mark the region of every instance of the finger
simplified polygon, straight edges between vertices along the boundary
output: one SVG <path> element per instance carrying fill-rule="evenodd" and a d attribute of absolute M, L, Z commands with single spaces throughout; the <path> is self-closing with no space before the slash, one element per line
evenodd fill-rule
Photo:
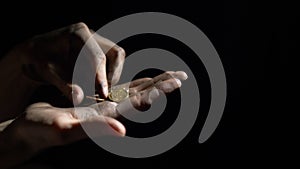
<path fill-rule="evenodd" d="M 187 76 L 185 72 L 181 71 L 174 72 L 172 71 L 168 71 L 164 73 L 157 76 L 152 79 L 146 80 L 141 79 L 141 80 L 135 83 L 136 84 L 138 84 L 131 88 L 130 93 L 136 93 L 144 90 L 150 87 L 152 87 L 157 83 L 171 79 L 186 80 L 187 78 Z"/>
<path fill-rule="evenodd" d="M 182 84 L 180 80 L 176 78 L 172 78 L 158 83 L 154 86 L 158 89 L 159 89 L 165 93 L 170 93 L 176 89 L 180 87 L 181 87 Z"/>
<path fill-rule="evenodd" d="M 148 88 L 154 85 L 154 83 L 152 79 L 153 78 L 141 78 L 143 79 L 138 79 L 131 82 L 129 86 L 129 95 L 132 95 L 142 91 L 143 90 Z"/>
<path fill-rule="evenodd" d="M 98 116 L 100 117 L 87 121 L 81 122 L 81 125 L 89 132 L 89 136 L 91 137 L 108 136 L 106 135 L 119 136 L 125 136 L 126 132 L 126 130 L 123 124 L 116 120 L 112 118 L 103 116 Z"/>
<path fill-rule="evenodd" d="M 120 47 L 113 42 L 101 36 L 96 33 L 94 33 L 93 36 L 94 38 L 100 46 L 105 54 L 106 55 L 108 64 L 107 73 L 108 84 L 109 86 L 114 85 L 119 81 L 123 67 L 123 66 L 125 59 L 125 54 L 126 56 L 124 49 Z"/>
<path fill-rule="evenodd" d="M 99 91 L 101 96 L 105 99 L 108 95 L 108 85 L 106 73 L 106 56 L 97 42 L 92 36 L 92 35 L 88 27 L 84 24 L 81 25 L 77 27 L 80 27 L 73 31 L 78 37 L 82 39 L 82 41 L 86 43 L 86 47 L 90 53 L 90 57 L 93 68 L 95 70 L 96 76 L 96 83 L 99 87 Z"/>
<path fill-rule="evenodd" d="M 187 80 L 188 76 L 184 71 L 176 71 L 174 75 L 174 77 L 180 80 Z"/>
<path fill-rule="evenodd" d="M 61 135 L 62 144 L 65 144 L 70 143 L 84 139 L 89 137 L 91 138 L 95 138 L 105 136 L 114 136 L 121 137 L 125 136 L 126 132 L 126 130 L 123 124 L 116 120 L 112 118 L 103 116 L 99 116 L 92 119 L 86 120 L 84 121 L 76 119 L 74 120 L 65 119 L 61 119 L 61 123 L 65 123 L 72 127 L 68 129 L 64 130 L 64 131 Z"/>
<path fill-rule="evenodd" d="M 106 38 L 105 38 L 94 31 L 90 29 L 91 34 L 93 34 L 93 36 L 102 49 L 105 54 L 106 52 L 106 54 L 110 52 L 108 51 L 112 50 L 110 49 L 116 45 L 116 44 L 110 40 Z"/>
<path fill-rule="evenodd" d="M 67 131 L 62 138 L 67 138 L 67 140 L 72 141 L 81 139 L 86 138 L 86 135 L 82 128 L 87 131 L 90 137 L 96 137 L 109 135 L 116 136 L 124 136 L 126 132 L 125 127 L 118 121 L 109 117 L 103 116 L 98 114 L 95 109 L 88 107 L 79 107 L 77 108 L 71 108 L 67 109 L 61 108 L 53 108 L 49 114 L 54 114 L 55 117 L 53 121 L 54 125 L 58 127 L 61 130 Z"/>
<path fill-rule="evenodd" d="M 143 93 L 142 100 L 143 98 L 142 102 L 147 105 L 147 104 L 150 105 L 152 104 L 154 100 L 158 98 L 160 94 L 158 89 L 154 87 L 152 88 L 151 88 L 144 92 Z"/>
<path fill-rule="evenodd" d="M 171 78 L 176 78 L 182 80 L 186 80 L 188 77 L 186 73 L 182 71 L 175 71 L 177 72 L 172 71 L 168 71 L 164 73 L 157 76 L 153 78 L 153 80 L 155 83 L 159 81 L 163 81 Z"/>
<path fill-rule="evenodd" d="M 122 114 L 127 113 L 131 113 L 131 114 L 136 111 L 134 110 L 144 111 L 148 110 L 155 99 L 160 95 L 158 90 L 156 88 L 152 88 L 142 92 L 141 92 L 135 95 L 130 97 L 131 98 L 126 99 L 120 103 L 118 105 L 116 108 L 117 109 L 117 113 Z"/>
<path fill-rule="evenodd" d="M 76 120 L 70 112 L 69 109 L 58 108 L 54 107 L 47 103 L 35 103 L 27 108 L 26 110 L 26 114 L 25 118 L 30 121 L 38 122 L 42 124 L 50 125 L 54 125 L 60 129 L 67 129 L 71 128 L 71 124 L 76 121 Z"/>
<path fill-rule="evenodd" d="M 130 99 L 132 106 L 141 111 L 144 111 L 149 109 L 152 103 L 159 95 L 158 89 L 164 93 L 170 93 L 181 86 L 181 84 L 182 84 L 180 80 L 176 78 L 172 78 L 167 80 L 159 82 L 156 85 L 155 83 L 155 87 L 151 87 L 142 91 L 138 92 L 137 94 L 131 95 Z"/>
<path fill-rule="evenodd" d="M 84 97 L 84 93 L 81 87 L 76 84 L 68 84 L 66 85 L 69 91 L 71 88 L 71 94 L 69 95 L 69 99 L 72 99 L 74 105 L 79 105 L 82 101 Z"/>
<path fill-rule="evenodd" d="M 120 47 L 116 45 L 112 47 L 110 51 L 106 54 L 108 62 L 107 76 L 108 80 L 108 85 L 111 86 L 117 84 L 120 78 L 122 72 L 125 59 L 125 51 Z"/>
<path fill-rule="evenodd" d="M 152 78 L 140 78 L 142 79 L 138 79 L 131 82 L 130 83 L 129 87 L 132 88 L 133 88 L 146 82 L 152 80 Z"/>
<path fill-rule="evenodd" d="M 46 103 L 38 103 L 30 106 L 26 111 L 25 118 L 27 123 L 27 131 L 34 130 L 34 132 L 28 132 L 35 136 L 41 134 L 46 134 L 50 142 L 43 142 L 42 144 L 46 143 L 46 147 L 56 145 L 62 145 L 80 140 L 86 138 L 90 137 L 111 136 L 125 136 L 126 130 L 124 126 L 118 121 L 114 119 L 107 117 L 92 114 L 92 118 L 80 115 L 81 114 L 85 114 L 86 111 L 93 108 L 83 107 L 77 111 L 72 108 L 67 109 L 65 108 L 57 108 L 50 105 Z M 94 111 L 88 111 L 87 114 L 89 114 Z M 28 129 L 28 124 L 32 125 Z M 73 114 L 73 112 L 77 112 L 77 114 Z M 87 130 L 88 136 L 86 133 Z"/>
<path fill-rule="evenodd" d="M 151 80 L 145 81 L 143 82 L 145 83 L 142 83 L 130 89 L 130 94 L 134 94 L 142 91 L 154 86 L 155 84 L 154 80 L 152 78 Z"/>

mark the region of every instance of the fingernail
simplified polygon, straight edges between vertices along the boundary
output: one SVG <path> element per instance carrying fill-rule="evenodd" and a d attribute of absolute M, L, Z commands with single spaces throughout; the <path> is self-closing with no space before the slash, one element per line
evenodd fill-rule
<path fill-rule="evenodd" d="M 180 76 L 181 80 L 185 80 L 189 77 L 188 76 L 184 71 L 177 71 L 176 73 L 180 74 Z"/>
<path fill-rule="evenodd" d="M 108 121 L 109 126 L 113 128 L 114 130 L 115 131 L 121 135 L 119 136 L 125 136 L 126 132 L 126 130 L 123 125 L 118 122 L 114 122 Z"/>
<path fill-rule="evenodd" d="M 188 79 L 188 75 L 184 72 L 184 79 L 182 80 L 187 80 Z"/>
<path fill-rule="evenodd" d="M 109 87 L 105 86 L 103 88 L 103 93 L 105 97 L 108 97 L 108 88 Z"/>
<path fill-rule="evenodd" d="M 108 87 L 106 82 L 102 82 L 99 84 L 99 88 L 102 94 L 101 93 L 102 97 L 107 98 L 108 96 Z"/>
<path fill-rule="evenodd" d="M 177 82 L 178 87 L 181 87 L 182 84 L 180 80 L 176 78 L 175 77 L 176 84 Z"/>

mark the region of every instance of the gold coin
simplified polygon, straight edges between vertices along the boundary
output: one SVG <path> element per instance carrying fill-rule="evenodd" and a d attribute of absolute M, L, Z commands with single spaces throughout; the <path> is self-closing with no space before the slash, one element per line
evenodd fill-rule
<path fill-rule="evenodd" d="M 119 102 L 125 99 L 129 96 L 129 94 L 128 90 L 127 90 L 124 88 L 113 88 L 115 89 L 111 89 L 108 96 L 110 100 L 115 102 Z"/>

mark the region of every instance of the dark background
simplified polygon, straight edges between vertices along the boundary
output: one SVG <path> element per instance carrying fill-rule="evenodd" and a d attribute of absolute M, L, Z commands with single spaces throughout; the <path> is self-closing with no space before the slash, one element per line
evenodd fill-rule
<path fill-rule="evenodd" d="M 227 1 L 222 1 L 177 2 L 169 1 L 144 1 L 132 3 L 124 2 L 70 2 L 66 5 L 52 2 L 43 2 L 33 5 L 16 3 L 0 6 L 8 11 L 1 10 L 1 56 L 14 45 L 37 34 L 43 33 L 81 21 L 86 23 L 89 27 L 96 30 L 107 23 L 122 16 L 138 12 L 163 12 L 173 14 L 183 18 L 198 26 L 212 42 L 219 54 L 225 69 L 228 88 L 228 96 L 224 115 L 217 129 L 210 139 L 201 145 L 197 141 L 209 107 L 210 89 L 206 72 L 201 62 L 197 61 L 193 62 L 194 54 L 183 44 L 167 37 L 155 35 L 141 35 L 124 40 L 120 44 L 129 54 L 140 49 L 148 47 L 160 47 L 178 54 L 181 58 L 188 62 L 197 78 L 201 94 L 201 106 L 198 119 L 192 130 L 185 139 L 171 150 L 158 156 L 142 159 L 131 159 L 117 156 L 106 152 L 90 141 L 86 140 L 63 147 L 58 147 L 44 151 L 31 160 L 28 164 L 41 164 L 56 168 L 76 167 L 93 168 L 111 164 L 113 168 L 147 168 L 166 167 L 174 165 L 200 166 L 206 164 L 215 164 L 219 162 L 235 164 L 245 159 L 245 151 L 253 148 L 255 143 L 260 142 L 256 133 L 248 131 L 255 128 L 256 122 L 247 123 L 253 114 L 257 115 L 257 119 L 270 111 L 263 106 L 266 102 L 268 94 L 273 93 L 270 87 L 265 84 L 266 79 L 278 78 L 277 85 L 284 85 L 288 80 L 287 73 L 290 69 L 285 69 L 290 63 L 290 58 L 294 56 L 296 49 L 296 24 L 299 18 L 296 12 L 296 6 L 288 3 L 283 4 L 269 3 L 254 3 L 246 1 Z M 169 114 L 171 118 L 164 118 L 145 126 L 140 126 L 126 122 L 129 136 L 145 136 L 142 131 L 151 135 L 161 132 L 170 125 L 175 116 Z M 150 74 L 154 75 L 157 71 L 148 70 L 140 73 L 146 75 Z M 49 88 L 46 94 L 58 92 L 54 88 Z M 35 99 L 43 99 L 44 93 L 40 93 Z M 267 64 L 276 69 L 271 71 L 266 66 Z M 256 152 L 255 158 L 261 156 L 261 152 Z M 172 96 L 177 97 L 180 93 L 176 91 Z M 170 104 L 176 103 L 176 99 L 171 99 Z M 282 91 L 277 91 L 281 95 L 285 95 Z M 170 111 L 177 109 L 171 106 Z M 247 136 L 252 139 L 245 141 Z"/>

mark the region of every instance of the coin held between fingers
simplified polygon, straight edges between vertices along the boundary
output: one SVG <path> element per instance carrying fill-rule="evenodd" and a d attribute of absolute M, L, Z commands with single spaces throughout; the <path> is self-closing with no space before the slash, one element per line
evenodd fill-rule
<path fill-rule="evenodd" d="M 118 102 L 120 102 L 125 99 L 129 97 L 129 90 L 124 88 L 112 88 L 109 92 L 108 97 L 111 101 Z"/>

